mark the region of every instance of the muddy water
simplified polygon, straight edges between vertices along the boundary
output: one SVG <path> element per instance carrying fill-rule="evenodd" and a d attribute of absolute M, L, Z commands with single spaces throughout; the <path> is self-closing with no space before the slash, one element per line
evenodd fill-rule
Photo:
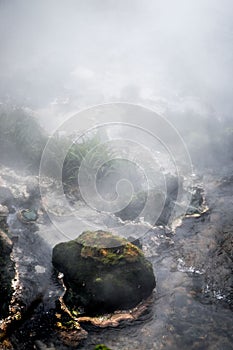
<path fill-rule="evenodd" d="M 220 349 L 227 350 L 233 348 L 232 325 L 232 277 L 233 179 L 229 175 L 224 178 L 213 175 L 203 177 L 200 181 L 205 190 L 209 210 L 198 217 L 185 217 L 174 230 L 160 227 L 153 228 L 143 223 L 129 223 L 123 227 L 128 236 L 132 235 L 139 237 L 146 231 L 142 238 L 143 250 L 153 264 L 157 280 L 157 286 L 154 297 L 154 302 L 146 314 L 132 324 L 124 323 L 118 328 L 99 329 L 89 326 L 85 326 L 89 334 L 87 339 L 80 345 L 79 349 L 93 349 L 95 344 L 104 343 L 113 350 L 154 349 L 166 349 L 170 350 L 183 349 Z M 12 331 L 11 340 L 15 349 L 27 349 L 42 348 L 68 349 L 59 340 L 53 330 L 53 309 L 57 298 L 63 291 L 53 273 L 51 262 L 51 251 L 54 244 L 69 239 L 87 229 L 110 228 L 114 227 L 114 231 L 122 233 L 123 224 L 117 219 L 105 213 L 96 213 L 80 203 L 75 203 L 76 225 L 72 224 L 73 220 L 62 205 L 57 204 L 50 216 L 54 221 L 55 227 L 41 210 L 37 225 L 23 225 L 17 218 L 16 211 L 12 210 L 8 222 L 14 238 L 14 258 L 16 262 L 19 276 L 17 295 L 21 301 L 20 307 L 25 308 L 33 304 L 25 320 Z M 40 209 L 40 204 L 38 200 L 33 201 L 26 197 L 21 186 L 26 179 L 14 178 L 14 184 L 18 181 L 19 207 L 36 206 Z M 10 181 L 8 172 L 5 182 Z M 38 340 L 42 341 L 43 345 L 38 346 Z"/>

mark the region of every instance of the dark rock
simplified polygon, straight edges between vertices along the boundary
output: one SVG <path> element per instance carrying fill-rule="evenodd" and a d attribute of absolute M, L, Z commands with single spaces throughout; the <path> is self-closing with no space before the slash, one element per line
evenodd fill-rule
<path fill-rule="evenodd" d="M 142 191 L 135 194 L 134 195 L 130 203 L 120 211 L 115 213 L 115 215 L 125 221 L 128 220 L 135 220 L 143 216 L 145 221 L 152 223 L 150 224 L 155 224 L 154 220 L 152 219 L 156 218 L 156 213 L 158 213 L 159 214 L 163 205 L 164 199 L 164 195 L 160 192 L 157 190 L 150 189 L 148 193 L 146 191 Z M 142 214 L 142 212 L 149 198 L 150 198 L 150 209 L 146 213 Z"/>
<path fill-rule="evenodd" d="M 10 255 L 12 251 L 12 243 L 7 234 L 0 229 L 0 296 L 1 294 L 0 303 L 0 319 L 7 317 L 9 312 L 9 305 L 12 295 L 13 291 L 12 289 L 11 282 L 14 277 L 15 273 L 14 269 L 14 265 L 10 257 Z"/>
<path fill-rule="evenodd" d="M 176 200 L 178 193 L 179 186 L 182 185 L 182 180 L 180 179 L 176 176 L 170 174 L 166 174 L 165 179 L 167 194 L 171 199 Z"/>
<path fill-rule="evenodd" d="M 179 186 L 182 186 L 182 180 L 175 176 L 170 174 L 166 174 L 165 179 L 166 191 L 164 192 L 158 189 L 149 189 L 149 191 L 141 191 L 134 194 L 130 203 L 121 210 L 115 213 L 115 215 L 125 221 L 128 220 L 135 220 L 144 215 L 144 220 L 154 225 L 167 225 L 169 222 L 178 194 Z M 146 204 L 148 200 L 150 209 L 143 213 L 142 212 Z"/>
<path fill-rule="evenodd" d="M 128 241 L 132 243 L 134 245 L 141 249 L 142 249 L 142 244 L 140 240 L 141 239 L 138 239 L 132 236 L 129 236 L 128 239 Z"/>
<path fill-rule="evenodd" d="M 196 187 L 192 189 L 192 194 L 191 201 L 186 213 L 188 215 L 198 214 L 202 213 L 204 206 L 204 193 L 203 189 L 199 187 Z"/>
<path fill-rule="evenodd" d="M 0 204 L 0 227 L 3 229 L 7 229 L 7 217 L 9 213 L 9 211 L 7 207 Z"/>
<path fill-rule="evenodd" d="M 73 308 L 84 307 L 85 312 L 89 314 L 101 314 L 117 310 L 128 309 L 135 306 L 141 301 L 151 295 L 155 285 L 155 279 L 151 263 L 144 258 L 143 251 L 125 239 L 107 232 L 101 231 L 92 232 L 88 231 L 82 233 L 77 239 L 56 245 L 53 250 L 53 263 L 56 269 L 64 274 L 64 282 L 67 288 L 66 296 L 64 297 L 65 303 Z"/>
<path fill-rule="evenodd" d="M 14 197 L 10 189 L 6 187 L 2 186 L 0 186 L 0 204 L 8 206 L 10 206 L 14 200 Z"/>

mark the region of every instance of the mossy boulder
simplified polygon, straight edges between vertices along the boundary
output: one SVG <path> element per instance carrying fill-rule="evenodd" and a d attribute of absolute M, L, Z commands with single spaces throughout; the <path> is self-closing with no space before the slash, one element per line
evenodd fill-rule
<path fill-rule="evenodd" d="M 142 250 L 125 239 L 104 231 L 86 231 L 74 240 L 56 245 L 53 250 L 53 263 L 56 269 L 64 274 L 64 282 L 67 288 L 67 291 L 64 297 L 64 301 L 73 309 L 79 310 L 83 308 L 85 313 L 89 314 L 101 314 L 117 310 L 128 309 L 135 306 L 141 301 L 151 295 L 155 285 L 155 279 L 151 263 L 144 256 Z"/>

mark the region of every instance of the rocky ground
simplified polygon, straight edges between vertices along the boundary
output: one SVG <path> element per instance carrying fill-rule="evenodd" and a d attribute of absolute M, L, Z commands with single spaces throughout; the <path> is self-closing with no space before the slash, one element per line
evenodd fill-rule
<path fill-rule="evenodd" d="M 194 328 L 193 334 L 189 334 L 190 344 L 185 344 L 192 349 L 196 338 L 203 337 L 204 329 L 194 327 L 198 314 L 202 314 L 203 322 L 210 335 L 212 329 L 216 329 L 214 324 L 216 315 L 209 314 L 207 323 L 203 307 L 213 306 L 221 308 L 217 320 L 219 332 L 216 332 L 216 344 L 225 344 L 224 350 L 229 348 L 228 319 L 233 300 L 232 267 L 233 251 L 232 232 L 233 222 L 232 217 L 233 199 L 233 178 L 231 173 L 221 175 L 210 173 L 199 178 L 195 183 L 201 190 L 195 198 L 202 210 L 190 211 L 186 217 L 172 228 L 167 226 L 154 227 L 142 238 L 141 243 L 145 254 L 153 264 L 157 279 L 157 291 L 155 308 L 162 319 L 155 320 L 152 329 L 148 323 L 147 338 L 148 344 L 150 344 L 150 337 L 157 338 L 160 333 L 153 334 L 153 329 L 158 329 L 159 323 L 164 317 L 160 312 L 160 300 L 163 300 L 162 310 L 166 310 L 169 320 L 167 327 L 172 330 L 166 338 L 171 344 L 170 349 L 176 349 L 177 344 L 182 347 L 185 341 L 180 335 L 185 328 L 188 333 Z M 31 176 L 25 177 L 18 175 L 13 170 L 2 168 L 1 172 L 0 185 L 1 248 L 0 253 L 3 260 L 1 266 L 1 281 L 5 281 L 1 286 L 1 310 L 3 318 L 7 317 L 10 301 L 12 297 L 11 280 L 15 275 L 14 265 L 19 272 L 16 290 L 17 302 L 23 312 L 20 323 L 14 318 L 13 327 L 9 327 L 9 337 L 14 348 L 17 343 L 17 349 L 28 349 L 32 348 L 45 349 L 62 348 L 62 337 L 58 338 L 58 333 L 63 334 L 63 339 L 66 343 L 67 349 L 72 348 L 72 331 L 74 340 L 77 335 L 74 329 L 59 329 L 54 328 L 57 322 L 55 302 L 64 291 L 62 286 L 53 273 L 51 261 L 51 250 L 43 239 L 36 233 L 52 229 L 47 216 L 43 209 L 38 188 L 38 178 Z M 132 349 L 131 345 L 137 349 L 141 348 L 139 336 L 139 331 L 137 340 L 128 347 L 122 344 L 125 332 L 116 342 L 115 348 L 110 339 L 111 333 L 103 333 L 114 349 L 122 348 L 127 349 Z M 213 349 L 214 335 L 202 339 L 206 345 L 206 349 Z M 97 342 L 101 337 L 91 331 L 90 339 Z M 162 339 L 160 345 L 146 345 L 156 350 L 163 343 Z M 139 226 L 133 224 L 129 227 L 131 231 Z M 121 317 L 117 315 L 110 322 L 115 322 Z M 83 349 L 89 344 L 87 340 L 84 346 L 80 345 Z M 205 202 L 199 201 L 203 194 Z M 87 323 L 91 320 L 84 319 L 83 323 Z M 164 300 L 161 296 L 164 292 L 166 296 Z M 176 290 L 177 281 L 181 282 Z M 100 324 L 100 320 L 96 320 L 96 325 Z M 86 334 L 82 334 L 82 339 L 86 338 Z M 34 215 L 34 211 L 38 213 L 38 217 Z M 6 229 L 9 223 L 10 231 Z M 221 327 L 225 330 L 221 334 Z M 209 322 L 212 316 L 214 321 Z M 4 283 L 7 288 L 3 290 Z"/>

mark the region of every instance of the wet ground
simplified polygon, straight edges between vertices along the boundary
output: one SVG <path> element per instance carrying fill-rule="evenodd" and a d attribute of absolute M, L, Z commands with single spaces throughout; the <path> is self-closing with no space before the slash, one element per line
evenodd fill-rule
<path fill-rule="evenodd" d="M 208 350 L 224 350 L 233 349 L 232 305 L 233 301 L 232 265 L 233 251 L 232 239 L 233 225 L 233 175 L 229 173 L 221 175 L 210 173 L 196 179 L 197 184 L 204 188 L 208 211 L 198 216 L 185 217 L 174 229 L 159 227 L 154 228 L 148 227 L 142 238 L 143 252 L 153 264 L 157 282 L 153 304 L 146 313 L 133 323 L 124 322 L 117 328 L 109 327 L 105 329 L 99 329 L 89 325 L 84 327 L 88 332 L 88 337 L 78 348 L 83 349 L 94 349 L 95 344 L 104 343 L 113 350 L 158 349 L 174 350 L 179 349 Z M 51 263 L 51 250 L 53 245 L 62 240 L 66 240 L 88 228 L 105 228 L 114 226 L 116 232 L 122 233 L 122 225 L 117 219 L 106 214 L 95 213 L 78 202 L 74 210 L 77 215 L 76 226 L 72 228 L 72 219 L 61 205 L 54 208 L 53 219 L 64 232 L 70 231 L 69 237 L 66 237 L 52 225 L 47 217 L 40 209 L 38 200 L 33 201 L 26 194 L 22 195 L 25 178 L 18 177 L 18 191 L 14 184 L 19 197 L 18 204 L 22 210 L 30 204 L 38 207 L 40 215 L 36 225 L 26 225 L 18 221 L 15 208 L 7 219 L 14 239 L 14 258 L 19 272 L 16 296 L 19 300 L 19 306 L 27 311 L 23 320 L 13 327 L 10 336 L 14 349 L 68 349 L 58 338 L 53 328 L 55 302 L 63 290 L 56 278 Z M 129 236 L 134 234 L 138 238 L 141 232 L 145 232 L 145 224 L 129 222 L 124 228 Z M 9 174 L 4 177 L 4 171 L 1 171 L 2 181 L 10 183 Z M 28 177 L 27 182 L 33 181 Z"/>

